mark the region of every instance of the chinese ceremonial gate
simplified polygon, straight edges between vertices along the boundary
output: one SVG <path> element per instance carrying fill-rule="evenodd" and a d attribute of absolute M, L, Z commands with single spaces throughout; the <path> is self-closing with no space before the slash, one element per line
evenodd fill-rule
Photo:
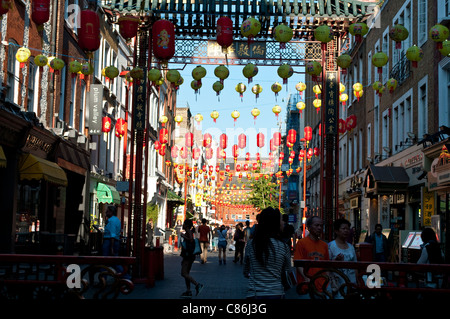
<path fill-rule="evenodd" d="M 250 62 L 262 65 L 280 65 L 286 62 L 293 66 L 303 66 L 310 60 L 320 61 L 323 67 L 322 75 L 317 81 L 322 87 L 322 105 L 320 122 L 326 124 L 321 126 L 321 176 L 320 209 L 325 225 L 326 238 L 331 239 L 332 233 L 332 224 L 338 212 L 338 164 L 339 72 L 336 60 L 347 37 L 349 24 L 371 19 L 377 2 L 349 0 L 292 0 L 288 1 L 278 0 L 239 1 L 233 0 L 172 0 L 134 1 L 133 0 L 101 1 L 101 6 L 111 23 L 117 23 L 119 17 L 126 15 L 140 16 L 141 22 L 135 45 L 134 65 L 148 70 L 152 66 L 151 41 L 151 28 L 154 22 L 163 19 L 170 20 L 175 26 L 175 55 L 168 63 L 187 64 L 214 64 L 243 65 Z M 133 235 L 133 244 L 130 253 L 139 259 L 144 247 L 145 235 L 145 214 L 141 199 L 142 171 L 142 146 L 145 140 L 148 146 L 148 136 L 144 136 L 143 128 L 132 127 L 132 139 L 136 147 L 136 161 L 134 165 L 136 174 L 132 230 L 128 233 Z M 216 42 L 216 20 L 222 16 L 228 16 L 233 22 L 233 43 L 226 56 Z M 240 29 L 241 25 L 249 16 L 258 19 L 261 24 L 261 31 L 251 44 L 241 36 Z M 273 39 L 272 30 L 280 23 L 288 25 L 293 31 L 293 37 L 280 56 L 279 43 Z M 314 29 L 323 24 L 329 25 L 334 33 L 334 41 L 328 42 L 326 51 L 322 51 L 320 42 L 314 40 Z M 133 114 L 136 112 L 136 99 L 133 106 Z M 141 83 L 142 89 L 145 97 L 145 84 Z"/>

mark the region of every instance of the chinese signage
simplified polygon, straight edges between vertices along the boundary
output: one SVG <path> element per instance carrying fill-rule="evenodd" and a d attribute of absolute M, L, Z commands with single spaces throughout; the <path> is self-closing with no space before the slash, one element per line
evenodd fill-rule
<path fill-rule="evenodd" d="M 431 226 L 431 216 L 434 215 L 434 207 L 435 201 L 434 196 L 434 192 L 429 192 L 427 188 L 425 186 L 423 189 L 423 221 L 422 226 Z"/>
<path fill-rule="evenodd" d="M 143 81 L 142 79 L 139 84 L 135 85 L 135 107 L 134 116 L 135 130 L 138 131 L 143 131 L 145 128 L 145 119 L 146 97 L 146 85 L 145 76 Z"/>
<path fill-rule="evenodd" d="M 89 135 L 101 135 L 102 131 L 102 112 L 103 92 L 103 88 L 102 84 L 91 84 L 89 95 Z"/>
<path fill-rule="evenodd" d="M 234 41 L 232 45 L 228 49 L 228 56 L 235 58 L 243 59 L 248 58 L 258 59 L 262 59 L 266 58 L 266 42 L 253 42 L 249 43 L 245 41 Z M 223 58 L 224 55 L 222 51 L 222 47 L 215 41 L 208 41 L 207 53 L 209 58 Z"/>
<path fill-rule="evenodd" d="M 325 106 L 325 134 L 337 134 L 338 130 L 338 116 L 337 112 L 339 92 L 338 93 L 339 88 L 337 78 L 337 73 L 328 71 L 326 75 Z"/>

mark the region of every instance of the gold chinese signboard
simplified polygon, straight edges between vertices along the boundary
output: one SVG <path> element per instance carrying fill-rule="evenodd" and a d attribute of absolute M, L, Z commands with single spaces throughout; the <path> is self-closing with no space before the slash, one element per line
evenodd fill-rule
<path fill-rule="evenodd" d="M 266 56 L 266 42 L 252 42 L 248 43 L 247 41 L 234 41 L 232 45 L 228 49 L 228 56 L 232 58 L 236 58 L 243 59 L 247 58 L 258 59 L 264 59 Z M 207 53 L 209 58 L 223 58 L 224 54 L 222 51 L 222 47 L 215 41 L 208 41 Z"/>
<path fill-rule="evenodd" d="M 337 78 L 337 72 L 328 71 L 326 74 L 325 107 L 325 134 L 337 134 L 338 130 L 338 114 L 337 114 L 339 91 L 338 93 L 339 88 Z"/>
<path fill-rule="evenodd" d="M 423 209 L 422 226 L 431 226 L 431 216 L 435 214 L 434 212 L 435 204 L 435 195 L 434 197 L 435 192 L 433 191 L 429 192 L 427 187 L 423 187 L 423 201 L 422 199 L 423 206 L 422 211 Z"/>
<path fill-rule="evenodd" d="M 138 131 L 143 131 L 145 128 L 145 119 L 146 97 L 146 85 L 145 76 L 143 81 L 142 79 L 139 83 L 140 84 L 135 85 L 135 107 L 134 116 L 135 130 Z"/>

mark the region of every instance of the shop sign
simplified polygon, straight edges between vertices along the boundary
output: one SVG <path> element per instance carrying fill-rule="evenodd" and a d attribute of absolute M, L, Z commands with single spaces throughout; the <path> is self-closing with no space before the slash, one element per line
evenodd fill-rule
<path fill-rule="evenodd" d="M 421 164 L 423 160 L 423 154 L 421 153 L 416 155 L 415 155 L 405 160 L 404 165 L 405 169 L 406 168 L 419 164 Z"/>
<path fill-rule="evenodd" d="M 103 84 L 91 84 L 89 95 L 89 118 L 88 122 L 89 128 L 89 135 L 102 135 L 102 116 L 103 88 Z"/>
<path fill-rule="evenodd" d="M 431 216 L 435 214 L 434 212 L 435 200 L 434 191 L 429 192 L 427 187 L 425 187 L 421 190 L 423 190 L 422 196 L 423 196 L 422 200 L 423 206 L 423 216 L 422 225 L 425 226 L 431 226 Z"/>
<path fill-rule="evenodd" d="M 332 135 L 337 134 L 338 128 L 337 110 L 339 105 L 338 101 L 339 95 L 338 88 L 339 90 L 339 85 L 337 81 L 337 72 L 327 72 L 326 77 L 326 81 L 325 112 L 325 134 L 329 134 Z"/>

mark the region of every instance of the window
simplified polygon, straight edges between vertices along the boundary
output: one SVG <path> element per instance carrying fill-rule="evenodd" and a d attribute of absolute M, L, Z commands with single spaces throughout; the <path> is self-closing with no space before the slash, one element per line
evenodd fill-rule
<path fill-rule="evenodd" d="M 428 31 L 427 22 L 428 24 L 427 15 L 427 10 L 428 0 L 418 0 L 418 46 L 422 46 L 427 40 Z"/>
<path fill-rule="evenodd" d="M 439 92 L 439 126 L 446 125 L 444 126 L 450 127 L 450 109 L 448 106 L 450 102 L 450 58 L 446 56 L 439 64 L 438 78 Z"/>
<path fill-rule="evenodd" d="M 77 81 L 76 78 L 71 78 L 71 90 L 69 104 L 69 125 L 70 127 L 74 127 L 75 125 L 74 121 L 75 113 L 75 109 L 76 89 L 76 85 Z"/>
<path fill-rule="evenodd" d="M 370 158 L 371 158 L 372 155 L 371 150 L 371 138 L 372 134 L 371 129 L 371 124 L 368 124 L 367 129 L 367 141 L 366 145 L 367 149 L 367 157 Z"/>
<path fill-rule="evenodd" d="M 450 19 L 450 0 L 437 0 L 437 9 L 438 19 L 438 23 L 440 23 L 443 21 L 441 20 L 446 20 Z"/>
<path fill-rule="evenodd" d="M 390 154 L 389 149 L 389 109 L 383 112 L 382 125 L 382 138 L 383 158 L 387 158 Z"/>
<path fill-rule="evenodd" d="M 363 130 L 361 129 L 359 133 L 359 137 L 358 146 L 359 150 L 358 155 L 358 169 L 362 169 L 363 167 Z"/>
<path fill-rule="evenodd" d="M 382 78 L 378 72 L 378 68 L 375 66 L 373 66 L 374 74 L 374 82 L 377 81 L 382 81 Z M 380 44 L 378 39 L 374 47 L 374 54 L 380 51 Z M 372 57 L 371 57 L 369 66 L 370 65 L 373 65 L 371 61 L 372 61 Z"/>
<path fill-rule="evenodd" d="M 81 93 L 79 111 L 79 124 L 78 131 L 82 133 L 84 132 L 84 121 L 85 121 L 84 117 L 84 113 L 86 93 L 86 82 L 83 80 L 81 80 Z"/>
<path fill-rule="evenodd" d="M 28 88 L 27 107 L 27 111 L 30 112 L 37 112 L 37 100 L 35 92 L 36 85 L 38 76 L 37 67 L 33 62 L 30 61 L 34 60 L 30 58 L 29 68 L 28 81 Z"/>
<path fill-rule="evenodd" d="M 349 139 L 348 148 L 348 175 L 351 175 L 353 171 L 353 147 L 353 143 L 352 139 Z"/>
<path fill-rule="evenodd" d="M 372 61 L 372 52 L 371 50 L 368 54 L 367 63 L 368 68 L 367 69 L 367 85 L 371 85 L 372 83 L 372 67 L 371 69 Z"/>
<path fill-rule="evenodd" d="M 418 129 L 417 127 L 418 137 L 421 138 L 424 134 L 428 133 L 428 108 L 427 85 L 427 75 L 418 83 L 418 122 L 417 120 Z"/>
<path fill-rule="evenodd" d="M 390 55 L 389 48 L 389 40 L 390 42 L 389 33 L 389 27 L 384 31 L 383 35 L 382 44 L 382 51 L 388 56 Z M 383 66 L 382 71 L 382 83 L 386 83 L 388 79 L 389 75 L 389 61 Z"/>
<path fill-rule="evenodd" d="M 395 43 L 393 40 L 393 44 L 392 61 L 393 65 L 396 65 L 409 47 L 412 46 L 413 33 L 413 29 L 412 27 L 413 23 L 412 18 L 412 6 L 410 0 L 405 2 L 405 3 L 399 11 L 394 18 L 392 22 L 393 25 L 398 24 L 402 25 L 409 31 L 409 35 L 407 39 L 401 42 L 401 49 L 395 49 Z M 428 31 L 425 24 L 425 31 L 428 32 Z"/>
<path fill-rule="evenodd" d="M 19 81 L 18 77 L 19 71 L 19 64 L 16 59 L 15 56 L 17 52 L 18 47 L 11 40 L 8 49 L 7 74 L 7 88 L 6 99 L 13 103 L 17 103 L 18 99 L 18 87 Z"/>
<path fill-rule="evenodd" d="M 65 109 L 65 101 L 66 81 L 66 77 L 70 76 L 66 70 L 68 68 L 64 67 L 61 71 L 60 69 L 60 74 L 65 76 L 61 76 L 61 82 L 60 99 L 60 103 L 58 117 L 61 121 L 64 121 Z"/>

